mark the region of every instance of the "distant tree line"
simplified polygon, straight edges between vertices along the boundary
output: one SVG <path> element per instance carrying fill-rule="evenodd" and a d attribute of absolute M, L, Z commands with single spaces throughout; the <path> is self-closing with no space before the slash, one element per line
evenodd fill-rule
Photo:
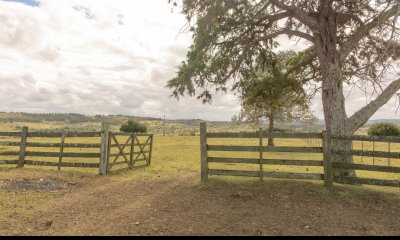
<path fill-rule="evenodd" d="M 0 122 L 30 122 L 35 123 L 48 121 L 46 122 L 59 122 L 80 123 L 89 122 L 93 120 L 89 117 L 81 114 L 69 113 L 66 114 L 62 113 L 45 113 L 41 114 L 29 113 L 14 113 L 8 114 L 8 113 L 3 115 L 6 115 L 0 119 Z"/>
<path fill-rule="evenodd" d="M 114 122 L 118 124 L 122 124 L 128 116 L 120 115 L 100 115 L 90 116 L 81 114 L 73 113 L 38 113 L 40 114 L 34 113 L 0 113 L 0 122 L 27 122 L 31 123 L 50 122 L 63 122 L 75 124 L 77 123 L 98 122 Z M 153 120 L 157 120 L 156 118 L 144 117 L 129 117 L 135 120 L 146 121 Z"/>

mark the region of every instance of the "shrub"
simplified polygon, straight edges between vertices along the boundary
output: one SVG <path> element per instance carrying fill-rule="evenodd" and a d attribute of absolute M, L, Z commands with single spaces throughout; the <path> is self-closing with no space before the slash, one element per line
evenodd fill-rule
<path fill-rule="evenodd" d="M 380 123 L 373 125 L 369 128 L 368 133 L 368 135 L 373 136 L 400 136 L 400 130 L 396 125 L 389 123 Z"/>
<path fill-rule="evenodd" d="M 147 133 L 147 127 L 146 125 L 141 123 L 137 121 L 131 120 L 127 120 L 129 121 L 125 123 L 121 126 L 120 130 L 121 132 L 130 133 Z"/>
<path fill-rule="evenodd" d="M 288 131 L 286 129 L 274 128 L 274 132 L 279 133 L 287 133 Z"/>

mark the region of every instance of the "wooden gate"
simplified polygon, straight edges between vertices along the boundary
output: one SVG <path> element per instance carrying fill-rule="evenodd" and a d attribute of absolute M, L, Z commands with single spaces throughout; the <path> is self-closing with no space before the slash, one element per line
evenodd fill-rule
<path fill-rule="evenodd" d="M 110 132 L 108 148 L 107 173 L 123 171 L 130 170 L 138 168 L 147 167 L 151 165 L 153 142 L 153 134 L 134 134 L 116 133 Z"/>

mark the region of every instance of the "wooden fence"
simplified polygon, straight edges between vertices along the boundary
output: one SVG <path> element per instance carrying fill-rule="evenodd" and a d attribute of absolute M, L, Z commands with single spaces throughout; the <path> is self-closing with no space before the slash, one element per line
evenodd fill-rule
<path fill-rule="evenodd" d="M 367 171 L 377 171 L 385 173 L 400 173 L 400 167 L 390 166 L 381 166 L 354 164 L 348 164 L 332 162 L 333 154 L 348 154 L 381 157 L 389 157 L 393 159 L 400 159 L 400 152 L 392 152 L 392 153 L 372 151 L 355 150 L 344 152 L 332 147 L 331 140 L 362 140 L 389 141 L 393 143 L 400 143 L 400 138 L 374 138 L 359 136 L 354 136 L 347 138 L 334 136 L 330 136 L 329 132 L 317 133 L 269 133 L 261 130 L 257 132 L 225 133 L 208 133 L 206 124 L 202 123 L 200 127 L 201 163 L 201 176 L 202 180 L 207 180 L 209 175 L 258 177 L 262 180 L 267 177 L 273 178 L 323 180 L 327 186 L 331 186 L 335 182 L 355 183 L 388 186 L 400 186 L 400 181 L 396 180 L 378 179 L 353 178 L 339 179 L 334 177 L 334 173 L 336 169 L 347 169 Z M 321 146 L 303 147 L 283 146 L 269 147 L 264 144 L 264 140 L 269 138 L 280 139 L 312 139 L 319 140 Z M 227 145 L 226 141 L 230 144 L 232 139 L 244 139 L 249 142 L 255 143 L 256 139 L 258 144 L 250 146 Z M 223 164 L 224 167 L 231 166 L 246 166 L 244 170 L 231 169 L 211 168 L 209 164 Z M 290 169 L 290 172 L 280 172 L 268 170 L 276 166 L 282 166 L 286 169 Z M 214 144 L 210 144 L 210 140 L 225 140 L 225 145 Z M 253 157 L 232 157 L 232 155 L 244 155 L 240 153 L 249 153 Z M 268 158 L 268 155 L 276 155 L 281 154 L 279 159 Z M 282 156 L 287 157 L 286 153 L 291 153 L 290 159 L 282 159 Z M 230 156 L 214 156 L 215 154 L 223 155 L 230 152 Z M 254 166 L 259 166 L 255 171 Z M 310 168 L 315 169 L 310 172 Z M 251 168 L 254 170 L 247 170 Z"/>
<path fill-rule="evenodd" d="M 357 143 L 363 147 L 357 150 L 355 149 L 347 150 L 339 149 L 332 144 L 331 154 L 336 155 L 358 157 L 362 159 L 356 163 L 350 163 L 332 162 L 333 170 L 354 170 L 372 172 L 376 172 L 388 174 L 397 174 L 399 180 L 400 178 L 400 151 L 392 151 L 391 145 L 400 144 L 400 138 L 392 137 L 383 137 L 361 136 L 331 136 L 331 140 L 342 141 L 351 141 L 352 144 Z M 400 187 L 400 181 L 396 180 L 366 178 L 354 177 L 335 177 L 334 182 L 357 184 L 375 185 L 386 186 Z M 382 143 L 388 146 L 386 151 L 377 151 L 376 146 L 377 143 Z M 364 146 L 368 143 L 373 146 L 371 150 L 365 151 Z M 373 158 L 369 165 L 364 158 Z M 382 161 L 378 166 L 378 160 Z"/>
<path fill-rule="evenodd" d="M 102 123 L 102 132 L 71 132 L 66 130 L 63 132 L 29 132 L 28 127 L 23 127 L 22 132 L 0 132 L 0 165 L 17 165 L 18 168 L 22 168 L 26 165 L 58 167 L 59 172 L 63 167 L 80 168 L 98 168 L 101 176 L 111 172 L 117 165 L 121 166 L 125 164 L 126 168 L 120 167 L 117 171 L 136 168 L 135 164 L 143 160 L 147 163 L 141 166 L 149 166 L 151 161 L 153 138 L 153 134 L 132 134 L 114 133 L 110 131 L 110 125 L 107 123 Z M 130 140 L 123 144 L 119 144 L 118 137 L 128 136 Z M 117 148 L 119 153 L 113 153 L 113 148 Z M 118 161 L 121 156 L 125 161 L 121 163 Z M 145 136 L 144 144 L 139 140 Z M 129 144 L 128 151 L 124 150 Z M 42 159 L 51 159 L 46 161 Z M 112 157 L 116 157 L 111 160 Z M 13 160 L 9 159 L 17 158 Z M 8 149 L 15 148 L 12 150 Z"/>

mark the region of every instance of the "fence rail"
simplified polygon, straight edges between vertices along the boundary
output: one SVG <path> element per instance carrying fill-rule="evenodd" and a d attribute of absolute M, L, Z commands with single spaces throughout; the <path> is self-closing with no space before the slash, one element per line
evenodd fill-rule
<path fill-rule="evenodd" d="M 382 166 L 368 165 L 360 164 L 344 163 L 334 162 L 333 165 L 334 168 L 341 169 L 359 170 L 370 171 L 382 172 L 391 173 L 400 173 L 400 167 L 392 167 Z"/>
<path fill-rule="evenodd" d="M 62 144 L 60 143 L 43 143 L 27 142 L 26 145 L 28 147 L 47 148 L 58 148 L 62 146 Z M 67 148 L 100 148 L 101 145 L 99 144 L 84 144 L 64 143 L 63 146 Z M 0 146 L 18 146 L 18 147 L 22 144 L 19 142 L 5 142 L 0 141 Z"/>
<path fill-rule="evenodd" d="M 321 174 L 294 173 L 274 172 L 262 172 L 261 174 L 263 177 L 278 178 L 297 179 L 301 180 L 305 179 L 312 180 L 323 180 L 325 175 Z M 213 169 L 209 169 L 208 173 L 209 175 L 226 176 L 234 176 L 255 177 L 260 177 L 260 173 L 259 171 L 247 171 L 229 170 Z"/>
<path fill-rule="evenodd" d="M 296 133 L 270 133 L 265 131 L 261 131 L 261 137 L 264 138 L 288 138 L 292 139 L 299 138 L 318 139 L 322 139 L 322 134 L 318 133 L 300 133 L 302 134 Z M 241 132 L 239 133 L 206 133 L 207 138 L 254 138 L 259 139 L 260 137 L 260 132 L 252 133 L 254 132 Z"/>
<path fill-rule="evenodd" d="M 278 159 L 280 160 L 267 159 L 263 159 L 261 164 L 270 165 L 280 165 L 284 166 L 285 165 L 290 166 L 288 165 L 299 166 L 312 166 L 319 167 L 323 166 L 323 161 L 315 160 L 286 160 Z M 248 164 L 260 164 L 260 160 L 258 159 L 242 158 L 223 158 L 209 157 L 208 160 L 209 163 L 228 163 L 233 164 L 237 163 Z"/>
<path fill-rule="evenodd" d="M 18 160 L 0 160 L 0 165 L 14 165 L 18 164 Z"/>
<path fill-rule="evenodd" d="M 334 149 L 333 148 L 332 153 L 336 154 L 351 155 L 355 156 L 374 157 L 385 158 L 400 159 L 400 153 L 394 153 L 378 151 L 372 151 L 354 150 L 346 150 L 338 149 Z"/>
<path fill-rule="evenodd" d="M 366 178 L 348 177 L 344 177 L 346 178 L 341 177 L 337 177 L 336 179 L 335 177 L 335 181 L 339 183 L 350 184 L 355 184 L 372 185 L 381 186 L 396 187 L 400 187 L 400 181 L 391 180 L 373 179 Z"/>
<path fill-rule="evenodd" d="M 136 134 L 114 133 L 110 132 L 110 125 L 107 123 L 102 123 L 102 131 L 98 132 L 72 132 L 68 131 L 60 132 L 29 132 L 27 127 L 23 127 L 22 132 L 0 132 L 0 147 L 5 147 L 0 152 L 0 156 L 10 157 L 18 157 L 18 160 L 0 160 L 0 165 L 17 165 L 20 169 L 25 165 L 42 166 L 57 167 L 60 171 L 62 167 L 79 168 L 97 168 L 102 176 L 108 173 L 111 168 L 125 164 L 117 161 L 111 162 L 110 157 L 129 159 L 128 164 L 131 170 L 136 163 L 145 161 L 147 166 L 151 164 L 153 141 L 153 134 Z M 81 138 L 88 139 L 100 138 L 98 143 L 65 143 L 68 138 L 80 139 Z M 64 162 L 65 158 L 82 159 L 96 159 L 97 162 L 76 162 L 76 159 L 72 162 Z M 132 143 L 118 144 L 117 136 L 122 137 L 127 136 L 131 139 L 133 139 Z M 32 157 L 39 158 L 55 158 L 59 161 L 48 161 L 28 159 Z M 51 142 L 41 142 L 36 139 L 55 139 L 60 138 L 60 142 L 49 141 Z M 115 154 L 111 152 L 112 148 L 120 148 L 119 154 Z M 147 142 L 140 142 L 140 137 L 147 137 Z M 19 147 L 19 150 L 6 150 L 14 147 Z M 6 138 L 13 138 L 13 141 L 7 141 Z M 111 136 L 114 140 L 114 144 L 111 144 Z M 125 148 L 130 149 L 125 154 L 124 150 Z M 14 138 L 21 138 L 18 142 Z M 98 150 L 97 153 L 92 151 Z"/>
<path fill-rule="evenodd" d="M 269 147 L 263 146 L 262 149 L 263 152 L 286 152 L 291 153 L 295 152 L 300 153 L 323 153 L 323 148 L 305 147 Z M 229 146 L 213 145 L 209 145 L 208 147 L 208 151 L 226 151 L 231 152 L 229 151 L 242 152 L 258 152 L 260 151 L 260 147 L 256 146 Z"/>
<path fill-rule="evenodd" d="M 341 140 L 361 141 L 368 141 L 381 142 L 400 143 L 400 138 L 398 137 L 390 137 L 372 136 L 364 136 L 358 135 L 348 136 L 344 136 L 332 135 L 331 137 L 332 139 Z"/>
<path fill-rule="evenodd" d="M 400 152 L 388 152 L 378 151 L 352 150 L 336 149 L 332 144 L 332 140 L 341 141 L 368 141 L 388 143 L 390 148 L 390 143 L 400 143 L 400 138 L 388 137 L 352 136 L 336 136 L 332 135 L 328 132 L 318 133 L 270 133 L 261 130 L 257 132 L 223 133 L 208 133 L 206 123 L 201 123 L 200 128 L 201 164 L 201 176 L 202 180 L 207 180 L 209 175 L 224 176 L 234 176 L 257 177 L 262 180 L 267 177 L 272 178 L 323 180 L 327 186 L 331 186 L 335 182 L 342 183 L 361 184 L 385 186 L 400 186 L 400 181 L 395 180 L 362 178 L 350 177 L 335 177 L 333 173 L 337 170 L 345 170 L 364 171 L 395 174 L 400 173 L 400 167 L 390 166 L 381 166 L 332 161 L 335 155 L 344 155 L 385 158 L 394 159 L 400 159 Z M 263 138 L 286 139 L 316 139 L 322 141 L 322 147 L 297 147 L 287 146 L 271 147 L 263 145 Z M 269 166 L 310 167 L 322 167 L 323 174 L 299 172 L 294 173 L 280 172 L 270 172 L 264 171 Z M 265 156 L 271 153 L 279 153 L 320 154 L 323 160 L 313 160 L 312 157 L 307 160 L 266 159 Z M 208 139 L 219 139 L 227 141 L 230 139 L 259 139 L 259 146 L 240 146 L 209 144 Z M 241 166 L 260 165 L 260 171 L 216 169 L 210 168 L 210 164 L 216 164 L 214 163 L 236 166 L 242 164 Z M 215 157 L 214 155 L 219 152 L 219 154 L 226 153 L 259 153 L 259 157 L 246 158 L 230 157 Z M 214 156 L 209 156 L 211 152 Z M 299 171 L 297 167 L 294 171 Z"/>
<path fill-rule="evenodd" d="M 60 162 L 62 163 L 53 162 L 37 161 L 31 160 L 27 160 L 26 159 L 25 164 L 29 165 L 38 166 L 52 166 L 57 167 L 61 166 L 64 167 L 83 168 L 99 168 L 99 163 L 78 163 Z"/>

